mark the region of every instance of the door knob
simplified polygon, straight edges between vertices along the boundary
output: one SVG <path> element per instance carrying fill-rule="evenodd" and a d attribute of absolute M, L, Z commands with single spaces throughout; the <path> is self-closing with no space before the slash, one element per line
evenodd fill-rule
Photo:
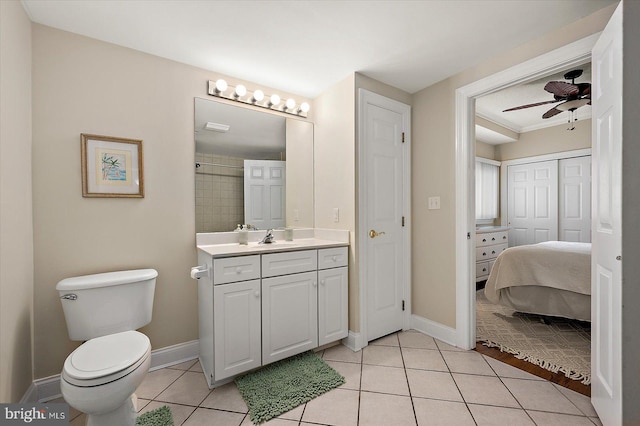
<path fill-rule="evenodd" d="M 379 236 L 385 235 L 385 232 L 377 232 L 373 229 L 369 231 L 369 237 L 371 238 L 375 238 Z"/>

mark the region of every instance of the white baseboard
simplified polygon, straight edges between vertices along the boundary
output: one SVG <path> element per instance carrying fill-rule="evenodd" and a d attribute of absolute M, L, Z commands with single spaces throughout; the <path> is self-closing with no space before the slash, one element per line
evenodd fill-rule
<path fill-rule="evenodd" d="M 152 351 L 150 371 L 156 370 L 198 358 L 199 354 L 199 340 L 186 342 Z M 60 384 L 60 374 L 50 377 L 34 380 L 20 402 L 25 403 L 47 402 L 61 397 Z"/>
<path fill-rule="evenodd" d="M 412 328 L 418 331 L 442 341 L 453 346 L 456 346 L 456 329 L 444 325 L 424 318 L 414 314 L 411 321 Z"/>
<path fill-rule="evenodd" d="M 342 340 L 342 344 L 346 346 L 355 352 L 360 351 L 363 347 L 362 337 L 360 333 L 354 332 L 349 329 L 348 337 Z"/>

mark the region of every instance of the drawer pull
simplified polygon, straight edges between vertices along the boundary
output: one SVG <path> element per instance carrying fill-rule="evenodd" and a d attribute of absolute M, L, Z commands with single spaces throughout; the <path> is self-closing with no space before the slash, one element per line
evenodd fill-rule
<path fill-rule="evenodd" d="M 314 280 L 312 284 L 314 288 L 315 287 L 317 286 L 317 282 L 315 281 Z"/>
<path fill-rule="evenodd" d="M 502 237 L 504 241 L 506 239 L 508 238 L 505 236 Z"/>
<path fill-rule="evenodd" d="M 485 272 L 486 272 L 486 268 L 483 268 L 482 271 Z"/>
<path fill-rule="evenodd" d="M 260 297 L 260 291 L 257 291 L 254 293 L 255 297 L 258 297 L 256 298 Z"/>
<path fill-rule="evenodd" d="M 332 261 L 335 262 L 337 261 L 337 256 L 335 255 L 333 256 L 332 257 Z"/>
<path fill-rule="evenodd" d="M 494 238 L 493 236 L 492 241 L 495 241 L 495 237 Z"/>
<path fill-rule="evenodd" d="M 485 256 L 488 254 L 485 252 L 483 252 L 482 255 Z"/>
<path fill-rule="evenodd" d="M 321 285 L 325 285 L 325 281 L 326 282 L 324 279 L 320 281 Z"/>
<path fill-rule="evenodd" d="M 483 238 L 482 242 L 486 242 L 487 241 L 486 238 Z"/>
<path fill-rule="evenodd" d="M 240 267 L 236 267 L 236 272 L 237 274 L 241 274 L 242 272 L 242 268 Z"/>
<path fill-rule="evenodd" d="M 496 253 L 494 249 L 492 252 L 492 254 L 495 254 Z"/>

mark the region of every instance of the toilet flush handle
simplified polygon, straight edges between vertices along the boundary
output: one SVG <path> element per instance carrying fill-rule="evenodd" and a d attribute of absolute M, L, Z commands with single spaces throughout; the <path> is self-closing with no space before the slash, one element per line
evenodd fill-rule
<path fill-rule="evenodd" d="M 78 298 L 76 294 L 66 294 L 60 297 L 62 299 L 69 300 L 73 300 L 74 302 Z"/>

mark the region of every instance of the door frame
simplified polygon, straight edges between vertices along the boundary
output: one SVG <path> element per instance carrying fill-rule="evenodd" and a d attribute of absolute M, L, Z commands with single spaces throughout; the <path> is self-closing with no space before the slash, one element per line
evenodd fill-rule
<path fill-rule="evenodd" d="M 471 349 L 476 347 L 475 273 L 475 193 L 475 98 L 512 86 L 536 79 L 591 60 L 591 50 L 600 35 L 599 32 L 589 36 L 459 88 L 455 91 L 455 129 L 456 151 L 455 157 L 456 193 L 455 245 L 456 249 L 456 346 L 465 349 Z"/>
<path fill-rule="evenodd" d="M 359 336 L 356 340 L 356 349 L 358 350 L 367 346 L 368 294 L 367 278 L 369 262 L 365 250 L 369 229 L 364 208 L 367 204 L 367 196 L 368 182 L 366 177 L 367 167 L 366 161 L 367 145 L 364 140 L 367 104 L 371 104 L 392 110 L 402 114 L 405 134 L 403 157 L 403 209 L 405 220 L 405 225 L 402 232 L 403 262 L 402 266 L 404 279 L 402 284 L 405 307 L 403 318 L 403 330 L 409 329 L 411 324 L 411 106 L 364 89 L 360 88 L 358 92 L 357 125 L 357 160 L 356 185 L 358 196 L 356 233 L 359 292 Z"/>

